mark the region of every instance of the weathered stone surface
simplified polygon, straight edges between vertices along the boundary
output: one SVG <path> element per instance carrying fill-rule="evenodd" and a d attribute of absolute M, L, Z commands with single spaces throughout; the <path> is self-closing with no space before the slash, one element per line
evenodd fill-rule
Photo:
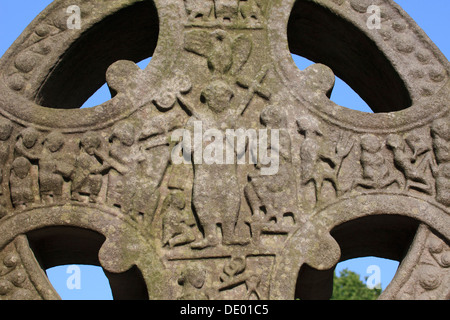
<path fill-rule="evenodd" d="M 449 63 L 418 26 L 393 1 L 307 0 L 122 0 L 118 1 L 56 0 L 31 24 L 0 60 L 0 200 L 0 297 L 6 299 L 58 299 L 42 269 L 69 263 L 101 264 L 109 278 L 115 299 L 257 299 L 330 298 L 333 267 L 340 261 L 359 256 L 373 255 L 403 261 L 393 281 L 381 296 L 385 299 L 449 299 L 450 295 L 450 156 Z M 329 100 L 336 74 L 348 82 L 377 113 L 368 114 L 344 108 Z M 106 80 L 114 97 L 91 109 L 77 109 Z M 79 5 L 82 21 L 79 29 L 67 28 L 67 7 Z M 368 28 L 369 5 L 377 5 L 381 12 L 381 28 Z M 298 71 L 289 54 L 300 54 L 319 63 Z M 153 59 L 144 71 L 134 63 L 152 55 Z"/>

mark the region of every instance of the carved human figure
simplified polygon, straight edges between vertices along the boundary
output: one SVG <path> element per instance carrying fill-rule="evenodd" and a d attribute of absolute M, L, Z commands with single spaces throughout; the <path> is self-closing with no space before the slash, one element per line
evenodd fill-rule
<path fill-rule="evenodd" d="M 237 120 L 244 112 L 252 98 L 261 91 L 253 85 L 244 87 L 249 91 L 245 101 L 237 106 L 233 104 L 234 91 L 225 80 L 229 76 L 235 77 L 247 62 L 252 50 L 252 41 L 247 37 L 243 35 L 233 38 L 225 30 L 217 29 L 212 31 L 208 30 L 191 30 L 185 33 L 184 49 L 205 58 L 212 77 L 211 83 L 202 90 L 201 99 L 206 107 L 198 111 L 180 97 L 180 102 L 192 115 L 186 127 L 192 130 L 196 121 L 201 121 L 204 132 L 210 130 L 218 130 L 225 134 L 226 129 L 234 129 Z M 239 239 L 233 234 L 240 208 L 240 194 L 237 173 L 236 161 L 232 164 L 199 164 L 196 159 L 202 155 L 194 149 L 192 153 L 194 168 L 193 204 L 204 234 L 204 238 L 191 244 L 193 248 L 201 249 L 219 244 L 219 238 L 216 230 L 218 225 L 222 228 L 222 244 L 239 244 L 248 243 L 247 239 Z M 238 0 L 215 0 L 216 18 L 231 22 L 238 14 Z M 259 86 L 267 74 L 267 68 L 265 73 L 257 79 Z M 214 141 L 214 144 L 223 143 L 228 146 L 231 141 Z M 234 156 L 236 157 L 246 150 L 236 150 Z M 215 185 L 218 180 L 222 184 Z M 201 150 L 207 146 L 200 146 Z"/>
<path fill-rule="evenodd" d="M 343 160 L 350 152 L 354 144 L 354 139 L 348 136 L 340 138 L 335 146 L 330 140 L 323 139 L 323 132 L 320 123 L 312 116 L 307 115 L 297 118 L 297 124 L 298 130 L 305 138 L 302 143 L 300 148 L 301 172 L 301 182 L 303 186 L 313 182 L 315 192 L 316 204 L 321 201 L 322 189 L 325 181 L 329 181 L 334 188 L 337 195 L 341 192 L 338 180 L 339 171 Z"/>
<path fill-rule="evenodd" d="M 3 190 L 4 174 L 3 170 L 7 162 L 10 155 L 10 150 L 11 148 L 8 142 L 11 136 L 13 130 L 13 126 L 11 122 L 5 118 L 1 118 L 0 121 L 0 195 L 4 193 L 5 190 Z"/>
<path fill-rule="evenodd" d="M 278 145 L 276 146 L 269 143 L 267 150 L 268 152 L 277 153 L 279 158 L 278 169 L 276 173 L 271 175 L 262 175 L 258 169 L 256 173 L 249 174 L 249 181 L 244 190 L 247 199 L 253 212 L 254 218 L 258 219 L 258 216 L 267 222 L 271 221 L 282 225 L 284 217 L 291 216 L 295 223 L 297 208 L 297 191 L 295 177 L 293 174 L 291 147 L 291 139 L 287 129 L 287 117 L 286 112 L 277 105 L 270 105 L 263 110 L 261 114 L 261 122 L 268 130 L 268 135 L 270 135 L 274 129 L 278 131 Z M 265 209 L 265 216 L 261 217 L 260 207 Z M 259 161 L 256 168 L 260 169 L 262 165 Z"/>
<path fill-rule="evenodd" d="M 42 141 L 39 141 L 40 133 L 36 129 L 32 127 L 28 127 L 21 131 L 17 137 L 17 141 L 15 145 L 15 156 L 24 156 L 30 160 L 37 159 L 37 157 L 42 151 Z"/>
<path fill-rule="evenodd" d="M 362 179 L 358 180 L 353 183 L 353 187 L 360 186 L 364 188 L 375 189 L 382 189 L 394 184 L 396 184 L 402 187 L 404 182 L 393 175 L 385 158 L 381 151 L 383 144 L 379 138 L 372 134 L 366 134 L 361 137 L 360 145 L 361 149 L 360 161 L 362 168 Z"/>
<path fill-rule="evenodd" d="M 42 155 L 38 155 L 39 163 L 39 184 L 41 197 L 44 202 L 50 202 L 59 201 L 62 199 L 63 191 L 64 178 L 69 178 L 73 171 L 73 167 L 67 160 L 66 154 L 62 150 L 64 143 L 64 136 L 58 132 L 50 132 L 44 140 L 44 149 Z"/>
<path fill-rule="evenodd" d="M 181 114 L 177 112 L 172 113 L 154 117 L 145 124 L 139 137 L 140 147 L 141 151 L 145 156 L 146 160 L 144 165 L 147 176 L 151 182 L 152 188 L 154 191 L 160 185 L 170 161 L 171 148 L 170 147 L 171 143 L 170 135 L 173 130 L 183 127 L 184 123 L 182 121 L 183 118 Z"/>
<path fill-rule="evenodd" d="M 163 246 L 167 245 L 172 248 L 178 245 L 184 245 L 193 242 L 196 238 L 191 228 L 196 225 L 193 215 L 185 209 L 186 204 L 184 192 L 176 191 L 167 196 L 164 201 L 162 210 L 163 220 L 163 234 L 162 238 L 163 242 Z"/>
<path fill-rule="evenodd" d="M 237 174 L 237 160 L 232 164 L 222 163 L 198 163 L 198 158 L 203 158 L 199 153 L 212 141 L 203 141 L 203 146 L 191 148 L 194 168 L 193 204 L 204 233 L 204 238 L 191 244 L 193 248 L 201 249 L 219 244 L 219 237 L 217 233 L 217 226 L 220 225 L 222 232 L 222 244 L 242 244 L 243 240 L 237 238 L 234 234 L 240 208 L 240 189 Z M 208 108 L 202 114 L 186 104 L 192 115 L 186 126 L 194 131 L 195 121 L 200 121 L 205 132 L 209 129 L 218 130 L 225 133 L 226 129 L 233 129 L 237 118 L 241 113 L 230 107 L 234 93 L 230 86 L 222 80 L 215 80 L 202 91 L 202 99 Z M 230 142 L 225 137 L 224 141 L 214 141 L 214 143 L 226 144 Z M 234 157 L 236 160 L 237 154 L 233 142 Z M 226 137 L 226 133 L 221 136 Z"/>
<path fill-rule="evenodd" d="M 18 157 L 13 161 L 11 169 L 10 179 L 9 184 L 10 182 L 11 197 L 13 206 L 17 209 L 22 209 L 34 202 L 33 181 L 30 171 L 32 165 L 29 160 L 24 157 Z"/>
<path fill-rule="evenodd" d="M 446 206 L 450 206 L 450 117 L 435 120 L 432 125 L 431 128 L 432 143 L 436 161 L 436 165 L 432 167 L 433 174 L 435 178 L 436 194 L 436 200 Z"/>
<path fill-rule="evenodd" d="M 209 19 L 211 15 L 212 11 L 214 7 L 214 0 L 184 0 L 185 4 L 186 11 L 188 15 L 188 20 L 191 21 L 200 20 L 205 21 Z"/>
<path fill-rule="evenodd" d="M 133 197 L 137 188 L 136 181 L 134 176 L 137 172 L 138 164 L 144 160 L 140 153 L 139 148 L 136 144 L 136 135 L 134 127 L 131 123 L 125 121 L 117 124 L 114 128 L 110 138 L 111 145 L 110 146 L 108 158 L 115 162 L 114 168 L 109 171 L 107 197 L 107 202 L 111 205 L 120 207 L 123 212 L 127 214 L 133 212 Z"/>
<path fill-rule="evenodd" d="M 39 189 L 42 200 L 47 203 L 61 200 L 63 188 L 64 180 L 70 178 L 73 171 L 73 166 L 68 159 L 67 155 L 62 151 L 64 144 L 64 136 L 60 133 L 55 131 L 50 133 L 44 138 L 42 142 L 39 139 L 40 134 L 35 129 L 30 127 L 21 132 L 15 145 L 15 152 L 16 156 L 23 156 L 32 162 L 37 161 L 39 169 Z M 41 151 L 42 144 L 43 147 Z"/>
<path fill-rule="evenodd" d="M 386 144 L 388 148 L 392 150 L 394 157 L 394 164 L 404 175 L 406 182 L 404 185 L 405 189 L 413 188 L 429 194 L 432 192 L 432 187 L 425 177 L 423 173 L 419 172 L 416 162 L 417 158 L 413 156 L 419 152 L 413 153 L 408 147 L 404 139 L 400 136 L 396 134 L 392 134 L 387 137 Z"/>
<path fill-rule="evenodd" d="M 17 138 L 16 143 L 14 147 L 14 156 L 19 157 L 23 156 L 29 160 L 31 164 L 30 175 L 32 179 L 33 183 L 33 190 L 35 197 L 35 201 L 40 201 L 39 186 L 39 172 L 38 168 L 39 156 L 42 155 L 43 145 L 41 135 L 35 128 L 31 127 L 27 127 L 20 132 Z"/>
<path fill-rule="evenodd" d="M 170 136 L 172 131 L 183 126 L 181 112 L 174 111 L 160 116 L 155 116 L 145 123 L 139 136 L 139 145 L 141 157 L 144 161 L 140 162 L 136 178 L 141 186 L 137 191 L 134 197 L 133 204 L 134 208 L 139 212 L 146 215 L 149 220 L 151 220 L 159 202 L 160 194 L 159 189 L 164 178 L 171 160 L 171 145 Z M 180 177 L 180 179 L 185 179 L 185 177 Z"/>
<path fill-rule="evenodd" d="M 96 133 L 89 131 L 83 135 L 80 141 L 80 152 L 76 159 L 71 188 L 71 199 L 77 201 L 83 201 L 82 195 L 88 195 L 90 202 L 98 202 L 98 196 L 101 190 L 103 179 L 103 173 L 112 166 L 104 159 L 99 158 L 96 154 L 96 150 L 100 149 L 102 142 L 101 137 Z"/>
<path fill-rule="evenodd" d="M 209 300 L 209 296 L 205 293 L 203 288 L 206 281 L 206 272 L 202 267 L 192 265 L 188 265 L 182 272 L 180 277 L 178 280 L 179 285 L 183 286 L 182 295 L 177 300 Z"/>

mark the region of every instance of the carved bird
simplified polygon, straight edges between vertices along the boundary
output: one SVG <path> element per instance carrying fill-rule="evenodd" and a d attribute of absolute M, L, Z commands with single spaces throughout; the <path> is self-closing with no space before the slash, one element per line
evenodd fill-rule
<path fill-rule="evenodd" d="M 224 30 L 204 31 L 206 30 L 191 30 L 193 31 L 186 32 L 184 46 L 186 50 L 206 58 L 207 60 L 208 67 L 214 75 L 219 76 L 224 75 L 228 73 L 233 75 L 240 71 L 248 60 L 252 49 L 252 43 L 250 39 L 242 35 L 234 39 Z"/>

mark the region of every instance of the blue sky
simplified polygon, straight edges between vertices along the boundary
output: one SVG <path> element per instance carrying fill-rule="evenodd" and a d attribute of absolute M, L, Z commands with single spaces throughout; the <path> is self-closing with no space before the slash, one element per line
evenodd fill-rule
<path fill-rule="evenodd" d="M 450 43 L 449 39 L 450 23 L 450 0 L 397 0 L 396 2 L 409 14 L 428 35 L 446 56 L 450 58 Z M 82 266 L 80 270 L 80 289 L 68 289 L 67 281 L 71 281 L 73 273 L 66 273 L 71 271 L 66 265 L 48 270 L 49 278 L 63 299 L 112 299 L 107 280 L 99 267 Z M 53 1 L 50 0 L 0 0 L 0 56 L 2 56 L 8 48 L 40 11 Z M 341 263 L 337 267 L 337 271 L 347 268 L 360 274 L 362 279 L 372 274 L 367 270 L 369 266 L 374 265 L 378 266 L 381 274 L 381 282 L 383 290 L 389 284 L 398 266 L 398 262 L 370 257 L 351 260 Z M 333 92 L 332 100 L 343 106 L 363 111 L 370 112 L 366 104 L 350 89 L 341 81 L 337 79 L 335 88 Z M 109 92 L 104 85 L 83 107 L 95 106 L 107 100 Z M 295 56 L 294 60 L 301 70 L 310 64 L 309 62 Z M 148 59 L 139 65 L 144 68 L 148 61 Z"/>

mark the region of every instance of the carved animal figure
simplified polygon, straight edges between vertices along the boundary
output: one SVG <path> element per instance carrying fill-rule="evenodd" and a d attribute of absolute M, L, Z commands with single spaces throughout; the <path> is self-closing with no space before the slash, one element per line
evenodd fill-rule
<path fill-rule="evenodd" d="M 405 189 L 415 188 L 426 193 L 430 194 L 432 190 L 431 186 L 423 175 L 423 173 L 420 173 L 415 165 L 415 159 L 413 154 L 407 147 L 407 145 L 403 138 L 398 135 L 389 135 L 386 141 L 386 145 L 392 150 L 394 157 L 394 163 L 399 170 L 404 174 L 406 181 L 405 185 Z"/>
<path fill-rule="evenodd" d="M 214 7 L 214 1 L 212 0 L 184 0 L 185 4 L 186 11 L 188 15 L 188 19 L 189 21 L 200 20 L 204 21 L 209 19 Z"/>

